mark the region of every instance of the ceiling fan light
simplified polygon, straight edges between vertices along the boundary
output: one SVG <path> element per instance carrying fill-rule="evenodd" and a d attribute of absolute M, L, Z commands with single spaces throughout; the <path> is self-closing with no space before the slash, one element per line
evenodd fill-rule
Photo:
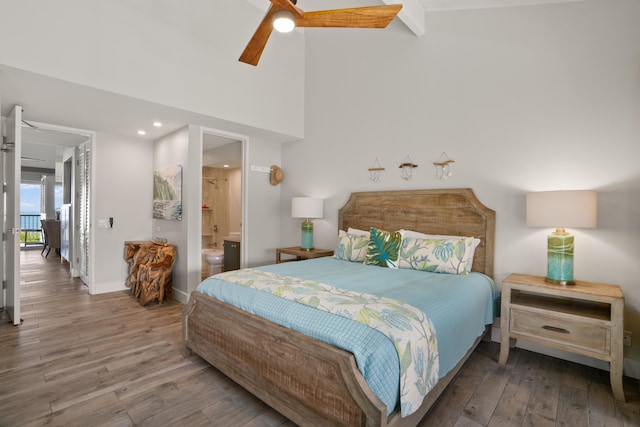
<path fill-rule="evenodd" d="M 276 31 L 286 33 L 292 31 L 295 27 L 295 22 L 294 18 L 293 13 L 287 10 L 278 10 L 273 14 L 272 18 L 273 26 Z"/>

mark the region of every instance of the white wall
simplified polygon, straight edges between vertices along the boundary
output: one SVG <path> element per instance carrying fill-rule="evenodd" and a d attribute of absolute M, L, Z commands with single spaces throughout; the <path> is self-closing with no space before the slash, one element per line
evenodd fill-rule
<path fill-rule="evenodd" d="M 124 242 L 131 240 L 147 240 L 151 238 L 153 150 L 152 142 L 141 139 L 97 133 L 94 156 L 95 160 L 95 194 L 92 199 L 95 221 L 92 225 L 95 239 L 93 265 L 95 269 L 93 276 L 95 283 L 95 293 L 101 293 L 127 289 L 125 283 L 128 265 L 124 260 Z M 97 228 L 97 219 L 107 219 L 114 217 L 113 228 Z"/>
<path fill-rule="evenodd" d="M 241 124 L 297 137 L 303 135 L 304 95 L 304 39 L 300 31 L 285 36 L 273 35 L 258 66 L 253 67 L 237 60 L 262 18 L 263 12 L 247 2 L 236 0 L 143 1 L 113 0 L 106 2 L 89 2 L 82 0 L 61 0 L 54 2 L 0 0 L 0 63 L 79 84 L 162 104 Z"/>
<path fill-rule="evenodd" d="M 154 170 L 177 164 L 183 164 L 183 221 L 153 219 L 153 235 L 166 238 L 178 247 L 178 258 L 174 266 L 173 285 L 174 296 L 181 302 L 186 302 L 190 292 L 194 290 L 200 282 L 201 272 L 201 212 L 202 198 L 201 187 L 202 143 L 202 127 L 190 126 L 157 140 L 154 145 Z M 242 233 L 241 262 L 243 266 L 252 266 L 270 264 L 275 261 L 275 249 L 280 243 L 280 186 L 270 186 L 268 174 L 260 172 L 251 172 L 249 165 L 268 166 L 281 163 L 281 144 L 255 139 L 246 141 L 243 156 L 247 158 L 243 170 L 243 194 L 242 204 L 247 219 L 243 222 Z"/>
<path fill-rule="evenodd" d="M 198 166 L 190 163 L 189 154 L 189 140 L 190 136 L 189 127 L 185 127 L 166 136 L 154 142 L 153 159 L 153 172 L 172 166 L 181 165 L 183 174 L 182 193 L 183 213 L 182 220 L 158 219 L 152 219 L 152 236 L 165 238 L 177 247 L 177 258 L 173 268 L 173 286 L 174 296 L 182 300 L 188 292 L 188 274 L 189 244 L 188 240 L 190 220 L 188 205 L 190 200 L 194 197 L 190 192 L 190 186 L 191 176 L 197 172 Z M 153 192 L 153 185 L 151 191 Z M 149 220 L 151 221 L 151 214 Z"/>
<path fill-rule="evenodd" d="M 576 237 L 575 270 L 577 279 L 621 284 L 626 299 L 625 328 L 633 332 L 634 347 L 625 347 L 626 357 L 640 362 L 640 262 L 640 143 L 640 24 L 640 2 L 629 0 L 596 0 L 535 7 L 521 7 L 427 14 L 426 35 L 418 39 L 397 22 L 383 31 L 306 31 L 306 132 L 304 141 L 285 144 L 283 150 L 282 245 L 295 244 L 299 241 L 299 222 L 288 217 L 290 197 L 301 195 L 325 197 L 325 219 L 314 221 L 316 247 L 333 248 L 337 229 L 337 212 L 352 191 L 453 187 L 472 187 L 482 202 L 497 211 L 497 230 L 495 276 L 498 282 L 511 272 L 546 274 L 546 236 L 550 230 L 529 228 L 525 224 L 525 192 L 556 189 L 596 189 L 599 193 L 599 227 L 592 230 L 573 230 Z M 449 181 L 435 180 L 433 164 L 444 151 L 455 161 Z M 401 180 L 398 166 L 408 154 L 418 166 L 411 181 Z M 382 182 L 370 182 L 367 171 L 377 157 L 386 169 Z"/>
<path fill-rule="evenodd" d="M 245 151 L 247 167 L 243 170 L 244 180 L 243 208 L 247 217 L 242 226 L 243 239 L 241 251 L 242 255 L 241 262 L 242 267 L 250 267 L 275 263 L 275 250 L 280 244 L 281 239 L 280 224 L 280 201 L 282 184 L 275 186 L 270 185 L 269 173 L 251 171 L 251 166 L 269 167 L 273 165 L 281 166 L 281 145 L 253 138 L 247 144 Z M 283 182 L 289 179 L 286 168 L 283 173 Z"/>

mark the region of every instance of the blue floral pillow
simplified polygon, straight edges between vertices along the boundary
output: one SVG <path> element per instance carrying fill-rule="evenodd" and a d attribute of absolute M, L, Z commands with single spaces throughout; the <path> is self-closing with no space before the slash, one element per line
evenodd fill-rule
<path fill-rule="evenodd" d="M 455 274 L 467 274 L 470 269 L 473 262 L 472 249 L 474 239 L 471 237 L 461 237 L 463 238 L 432 239 L 405 238 L 402 242 L 400 251 L 398 264 L 399 268 L 403 268 L 440 273 Z"/>
<path fill-rule="evenodd" d="M 390 232 L 371 227 L 367 253 L 364 262 L 365 264 L 398 269 L 398 259 L 400 247 L 402 240 L 400 232 L 396 231 Z"/>
<path fill-rule="evenodd" d="M 340 229 L 338 236 L 338 242 L 334 254 L 334 258 L 354 262 L 363 262 L 365 258 L 367 251 L 369 240 L 369 236 L 350 234 Z"/>

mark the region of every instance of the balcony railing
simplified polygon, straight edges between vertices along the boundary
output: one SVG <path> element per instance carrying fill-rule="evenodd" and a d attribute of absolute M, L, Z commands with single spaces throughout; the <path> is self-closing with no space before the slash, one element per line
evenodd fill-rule
<path fill-rule="evenodd" d="M 20 214 L 20 227 L 21 231 L 20 236 L 20 245 L 25 247 L 29 245 L 38 245 L 42 244 L 41 219 L 40 214 Z"/>

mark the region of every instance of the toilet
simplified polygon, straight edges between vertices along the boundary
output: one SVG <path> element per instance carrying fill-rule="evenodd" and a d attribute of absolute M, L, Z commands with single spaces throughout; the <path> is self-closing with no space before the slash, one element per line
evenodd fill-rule
<path fill-rule="evenodd" d="M 208 271 L 210 276 L 223 272 L 224 258 L 224 253 L 222 250 L 210 249 L 202 249 L 202 253 L 204 256 L 208 265 Z"/>

